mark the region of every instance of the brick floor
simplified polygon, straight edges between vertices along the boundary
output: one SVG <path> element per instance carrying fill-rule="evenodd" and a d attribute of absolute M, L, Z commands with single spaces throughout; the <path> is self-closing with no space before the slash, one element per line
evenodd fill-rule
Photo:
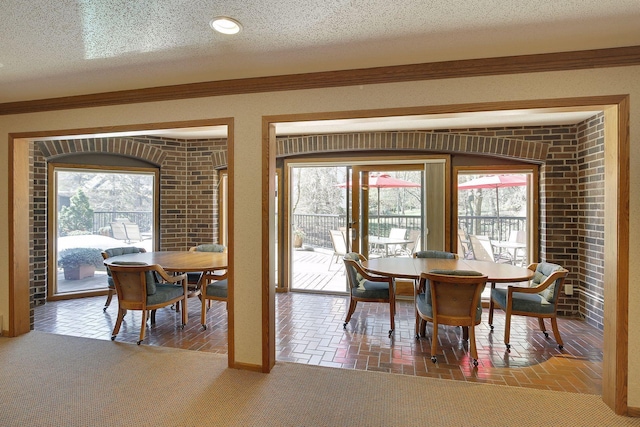
<path fill-rule="evenodd" d="M 559 326 L 565 345 L 564 350 L 559 350 L 551 333 L 548 340 L 538 329 L 537 320 L 515 316 L 512 320 L 511 352 L 506 352 L 503 340 L 504 314 L 498 310 L 494 317 L 495 331 L 491 332 L 487 322 L 488 312 L 483 313 L 483 321 L 476 329 L 479 365 L 476 369 L 471 365 L 466 344 L 461 342 L 460 328 L 441 326 L 436 364 L 430 361 L 430 325 L 427 326 L 427 337 L 416 340 L 414 333 L 414 319 L 413 302 L 398 300 L 395 332 L 392 338 L 388 338 L 389 320 L 388 305 L 378 303 L 360 303 L 347 329 L 342 328 L 349 297 L 290 292 L 276 294 L 276 360 L 340 368 L 377 371 L 408 375 L 592 394 L 601 394 L 603 333 L 578 319 L 559 319 Z M 207 316 L 208 327 L 203 331 L 200 322 L 200 301 L 192 300 L 189 305 L 189 322 L 185 329 L 180 328 L 180 315 L 167 308 L 158 310 L 156 326 L 148 327 L 144 345 L 163 346 L 227 354 L 227 324 L 225 303 L 214 302 Z M 102 309 L 106 297 L 94 297 L 51 302 L 35 309 L 35 329 L 39 331 L 109 340 L 116 317 L 117 303 L 116 299 L 105 313 Z M 139 340 L 140 312 L 128 312 L 116 341 L 133 342 Z"/>

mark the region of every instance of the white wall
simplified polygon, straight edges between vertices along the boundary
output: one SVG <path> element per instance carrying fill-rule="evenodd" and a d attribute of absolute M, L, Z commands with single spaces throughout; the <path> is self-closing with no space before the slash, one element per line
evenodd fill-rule
<path fill-rule="evenodd" d="M 3 147 L 0 164 L 0 312 L 7 320 L 8 307 L 8 176 L 7 142 L 9 133 L 95 127 L 225 117 L 235 117 L 235 266 L 235 346 L 237 363 L 261 364 L 260 332 L 261 328 L 261 265 L 257 262 L 246 262 L 246 248 L 259 248 L 261 235 L 261 167 L 262 115 L 271 115 L 470 103 L 631 94 L 631 149 L 630 242 L 640 242 L 640 225 L 632 219 L 637 216 L 640 208 L 640 108 L 633 102 L 640 98 L 640 67 L 621 68 L 514 75 L 347 87 L 194 99 L 8 116 L 0 116 L 0 143 Z M 631 286 L 629 290 L 630 301 L 629 326 L 629 348 L 630 362 L 640 350 L 640 286 Z M 640 407 L 640 365 L 629 362 L 629 407 Z M 640 263 L 630 263 L 630 277 L 639 277 Z M 631 244 L 630 260 L 638 259 L 640 252 L 637 244 Z"/>

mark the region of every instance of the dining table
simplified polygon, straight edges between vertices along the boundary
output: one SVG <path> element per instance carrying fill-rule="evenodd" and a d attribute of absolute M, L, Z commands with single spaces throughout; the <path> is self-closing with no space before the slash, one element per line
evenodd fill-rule
<path fill-rule="evenodd" d="M 492 288 L 498 283 L 515 283 L 528 281 L 534 277 L 534 271 L 527 268 L 505 263 L 498 263 L 486 261 L 459 259 L 427 258 L 397 257 L 389 258 L 373 258 L 362 262 L 363 267 L 370 273 L 413 280 L 416 287 L 422 272 L 428 272 L 434 270 L 470 270 L 479 272 L 487 276 L 487 281 L 491 283 Z M 468 340 L 468 328 L 463 328 L 463 339 Z"/>
<path fill-rule="evenodd" d="M 122 262 L 143 262 L 147 264 L 159 264 L 165 271 L 176 273 L 213 271 L 227 269 L 228 265 L 227 253 L 190 251 L 157 251 L 153 252 L 146 252 L 136 253 L 114 256 L 104 260 L 104 264 L 108 266 Z"/>

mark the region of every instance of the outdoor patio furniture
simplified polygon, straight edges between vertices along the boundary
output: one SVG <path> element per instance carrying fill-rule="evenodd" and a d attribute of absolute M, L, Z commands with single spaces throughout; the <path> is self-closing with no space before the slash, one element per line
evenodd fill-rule
<path fill-rule="evenodd" d="M 124 224 L 121 222 L 111 222 L 110 225 L 111 229 L 112 237 L 116 239 L 126 241 L 124 242 L 129 242 L 129 240 Z"/>
<path fill-rule="evenodd" d="M 331 265 L 338 262 L 340 258 L 346 255 L 347 251 L 346 238 L 344 232 L 337 230 L 329 230 L 331 240 L 333 249 L 333 253 L 330 262 L 329 267 L 330 269 Z"/>
<path fill-rule="evenodd" d="M 492 244 L 488 236 L 469 235 L 470 244 L 473 255 L 473 259 L 483 261 L 506 263 L 511 263 L 511 257 L 495 252 Z"/>

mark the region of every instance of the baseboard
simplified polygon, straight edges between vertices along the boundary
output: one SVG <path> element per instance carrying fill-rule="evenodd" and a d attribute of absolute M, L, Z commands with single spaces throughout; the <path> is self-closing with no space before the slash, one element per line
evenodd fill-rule
<path fill-rule="evenodd" d="M 628 407 L 627 410 L 627 414 L 629 417 L 633 417 L 640 418 L 640 408 L 636 407 Z"/>
<path fill-rule="evenodd" d="M 257 372 L 263 372 L 262 366 L 258 365 L 251 364 L 239 363 L 235 362 L 237 363 L 234 363 L 229 367 L 235 369 L 252 371 Z"/>

